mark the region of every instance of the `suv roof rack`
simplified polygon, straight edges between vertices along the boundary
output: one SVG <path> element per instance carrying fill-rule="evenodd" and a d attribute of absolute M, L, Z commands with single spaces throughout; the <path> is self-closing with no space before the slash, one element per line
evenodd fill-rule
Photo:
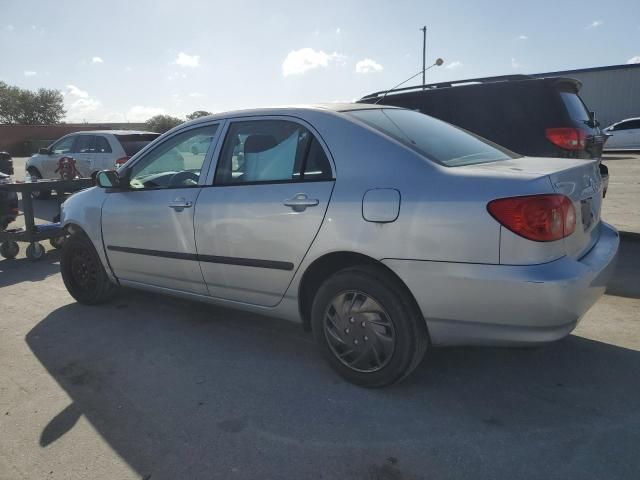
<path fill-rule="evenodd" d="M 509 75 L 485 77 L 438 83 L 399 88 L 379 91 L 364 96 L 361 100 L 375 98 L 381 95 L 397 92 L 405 92 L 413 90 L 420 90 L 444 88 L 469 84 L 477 84 L 509 81 L 530 80 L 539 79 L 539 77 L 534 77 L 530 75 L 520 74 L 513 75 Z"/>

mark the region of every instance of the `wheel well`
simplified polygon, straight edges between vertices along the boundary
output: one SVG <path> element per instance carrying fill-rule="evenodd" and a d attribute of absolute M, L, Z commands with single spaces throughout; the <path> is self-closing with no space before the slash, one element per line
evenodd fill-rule
<path fill-rule="evenodd" d="M 374 265 L 384 270 L 402 286 L 408 292 L 416 307 L 420 311 L 414 297 L 404 282 L 399 278 L 395 272 L 379 261 L 371 257 L 365 255 L 352 252 L 334 252 L 325 255 L 315 260 L 306 270 L 301 280 L 298 292 L 298 298 L 299 310 L 303 323 L 304 329 L 308 332 L 311 328 L 311 308 L 313 303 L 314 295 L 327 278 L 338 271 L 343 269 L 361 265 Z"/>
<path fill-rule="evenodd" d="M 84 230 L 78 225 L 73 223 L 68 223 L 64 228 L 66 232 L 70 235 L 82 235 L 88 237 L 88 236 Z"/>
<path fill-rule="evenodd" d="M 42 176 L 40 172 L 37 167 L 33 166 L 29 166 L 27 169 L 28 173 L 29 172 L 35 171 L 38 175 Z"/>

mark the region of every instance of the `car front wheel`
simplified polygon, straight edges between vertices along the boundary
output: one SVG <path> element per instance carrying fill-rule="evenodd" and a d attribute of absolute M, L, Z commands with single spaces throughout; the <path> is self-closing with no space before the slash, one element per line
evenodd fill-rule
<path fill-rule="evenodd" d="M 366 387 L 381 387 L 400 381 L 411 373 L 424 357 L 429 341 L 425 321 L 406 288 L 381 267 L 367 265 L 344 269 L 330 276 L 319 289 L 312 306 L 312 326 L 315 338 L 328 361 L 339 374 L 352 383 Z"/>
<path fill-rule="evenodd" d="M 63 280 L 67 289 L 74 299 L 83 304 L 91 305 L 103 303 L 111 299 L 117 290 L 117 286 L 110 281 L 99 257 L 92 243 L 86 235 L 80 234 L 74 234 L 67 238 L 63 244 L 60 263 Z"/>

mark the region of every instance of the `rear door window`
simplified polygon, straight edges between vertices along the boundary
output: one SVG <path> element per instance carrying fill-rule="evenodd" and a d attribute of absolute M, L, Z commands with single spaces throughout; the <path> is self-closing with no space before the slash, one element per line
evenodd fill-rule
<path fill-rule="evenodd" d="M 151 142 L 160 136 L 160 134 L 148 133 L 150 134 L 131 134 L 115 135 L 116 139 L 120 142 L 124 150 L 126 155 L 130 157 L 134 155 Z"/>
<path fill-rule="evenodd" d="M 73 153 L 94 153 L 95 149 L 95 136 L 91 135 L 79 135 L 73 149 Z"/>
<path fill-rule="evenodd" d="M 615 126 L 613 130 L 617 131 L 621 130 L 640 129 L 640 120 L 630 120 L 621 123 Z"/>
<path fill-rule="evenodd" d="M 103 136 L 96 136 L 95 139 L 95 152 L 98 153 L 112 153 L 112 150 L 110 145 L 107 139 Z"/>

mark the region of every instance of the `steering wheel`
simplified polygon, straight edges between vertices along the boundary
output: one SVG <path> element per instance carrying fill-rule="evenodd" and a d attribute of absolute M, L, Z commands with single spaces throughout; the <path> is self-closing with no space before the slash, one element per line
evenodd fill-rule
<path fill-rule="evenodd" d="M 199 175 L 193 172 L 189 171 L 183 171 L 173 174 L 169 181 L 169 186 L 174 187 L 183 185 L 185 181 L 190 180 L 197 184 L 199 180 Z"/>

